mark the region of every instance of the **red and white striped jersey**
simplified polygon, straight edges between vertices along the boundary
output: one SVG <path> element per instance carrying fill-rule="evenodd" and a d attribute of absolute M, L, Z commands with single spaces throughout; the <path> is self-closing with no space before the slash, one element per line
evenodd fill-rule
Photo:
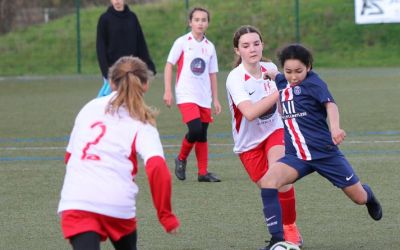
<path fill-rule="evenodd" d="M 322 159 L 336 155 L 339 149 L 333 142 L 327 121 L 327 113 L 325 105 L 328 102 L 335 102 L 330 92 L 326 83 L 313 71 L 309 71 L 305 79 L 300 83 L 296 85 L 290 85 L 283 74 L 278 74 L 275 79 L 280 93 L 280 99 L 282 110 L 282 118 L 284 122 L 285 130 L 285 153 L 298 157 L 300 159 L 309 161 L 310 160 Z"/>
<path fill-rule="evenodd" d="M 210 80 L 209 74 L 218 72 L 218 65 L 216 51 L 214 45 L 205 36 L 202 41 L 196 41 L 191 32 L 178 38 L 174 43 L 168 55 L 167 61 L 173 65 L 177 64 L 176 83 L 175 87 L 176 101 L 177 104 L 186 103 L 195 103 L 201 107 L 210 108 L 211 106 L 212 96 Z"/>
<path fill-rule="evenodd" d="M 226 83 L 227 93 L 229 106 L 232 116 L 232 131 L 234 142 L 234 146 L 233 151 L 236 153 L 241 153 L 252 149 L 258 146 L 262 142 L 271 134 L 276 130 L 283 127 L 276 103 L 269 111 L 252 121 L 247 120 L 243 115 L 238 108 L 238 106 L 241 102 L 249 100 L 254 103 L 269 95 L 273 92 L 277 90 L 275 82 L 271 80 L 261 78 L 257 79 L 252 76 L 246 70 L 242 64 L 241 64 L 232 70 L 228 76 Z M 261 72 L 265 72 L 270 69 L 277 69 L 276 65 L 270 62 L 260 62 Z"/>

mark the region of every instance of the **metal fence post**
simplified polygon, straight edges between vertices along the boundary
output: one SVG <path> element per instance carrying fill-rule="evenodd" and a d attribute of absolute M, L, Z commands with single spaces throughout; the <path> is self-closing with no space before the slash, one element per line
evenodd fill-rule
<path fill-rule="evenodd" d="M 80 74 L 81 72 L 81 45 L 80 28 L 80 0 L 77 0 L 75 1 L 76 5 L 76 13 L 77 27 L 76 25 L 77 33 L 77 73 Z"/>
<path fill-rule="evenodd" d="M 296 34 L 295 35 L 296 39 L 296 43 L 300 43 L 300 34 L 299 13 L 300 11 L 299 0 L 295 0 L 295 30 Z"/>
<path fill-rule="evenodd" d="M 189 12 L 189 0 L 185 0 L 185 5 L 186 13 L 185 18 L 186 18 Z M 190 28 L 189 27 L 188 22 L 186 25 L 186 32 L 188 32 Z"/>

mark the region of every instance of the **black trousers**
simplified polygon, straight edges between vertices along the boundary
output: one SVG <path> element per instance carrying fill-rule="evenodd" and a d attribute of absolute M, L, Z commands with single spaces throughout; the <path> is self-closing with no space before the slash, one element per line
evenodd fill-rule
<path fill-rule="evenodd" d="M 94 232 L 84 232 L 86 233 L 79 234 L 71 238 L 70 242 L 74 250 L 100 250 L 100 242 L 101 238 L 100 235 Z M 119 240 L 115 241 L 111 240 L 113 245 L 116 250 L 137 250 L 136 243 L 137 245 L 137 234 L 136 230 L 130 234 L 126 235 Z"/>

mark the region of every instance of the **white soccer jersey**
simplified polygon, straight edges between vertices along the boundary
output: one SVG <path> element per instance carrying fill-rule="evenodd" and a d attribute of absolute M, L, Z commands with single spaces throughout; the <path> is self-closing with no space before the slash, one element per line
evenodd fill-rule
<path fill-rule="evenodd" d="M 232 131 L 234 142 L 234 146 L 233 151 L 236 153 L 241 153 L 255 148 L 271 134 L 276 130 L 283 127 L 283 124 L 276 104 L 269 110 L 266 113 L 252 121 L 246 119 L 237 107 L 241 102 L 249 100 L 254 103 L 271 94 L 272 92 L 277 90 L 275 82 L 271 80 L 261 78 L 257 79 L 250 75 L 246 70 L 242 63 L 239 66 L 232 70 L 228 76 L 226 83 L 228 101 L 230 110 L 232 115 Z M 270 62 L 261 62 L 261 71 L 265 72 L 269 69 L 277 69 L 276 65 Z"/>
<path fill-rule="evenodd" d="M 176 101 L 177 104 L 186 103 L 195 103 L 201 107 L 210 108 L 211 106 L 212 96 L 210 80 L 209 74 L 218 72 L 218 68 L 217 57 L 214 45 L 205 37 L 200 42 L 195 39 L 191 33 L 185 35 L 178 38 L 173 45 L 168 56 L 167 61 L 173 65 L 177 64 L 176 83 L 175 87 Z"/>
<path fill-rule="evenodd" d="M 138 187 L 134 181 L 137 170 L 137 152 L 145 162 L 150 158 L 158 155 L 165 158 L 157 129 L 149 124 L 145 124 L 130 117 L 126 109 L 121 107 L 115 115 L 105 114 L 105 109 L 111 98 L 115 97 L 116 91 L 107 96 L 95 99 L 84 106 L 76 118 L 67 149 L 71 155 L 68 162 L 59 205 L 58 212 L 72 209 L 89 211 L 117 218 L 127 219 L 135 217 L 136 207 L 135 203 Z"/>

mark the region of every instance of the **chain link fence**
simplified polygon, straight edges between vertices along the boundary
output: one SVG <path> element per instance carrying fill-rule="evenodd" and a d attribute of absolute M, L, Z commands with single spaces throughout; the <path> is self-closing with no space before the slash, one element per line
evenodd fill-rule
<path fill-rule="evenodd" d="M 90 6 L 105 6 L 110 5 L 110 0 L 77 0 L 71 1 L 49 0 L 0 0 L 0 35 L 4 34 L 19 28 L 23 28 L 35 24 L 46 23 L 57 18 L 73 13 L 78 5 L 83 8 Z M 125 0 L 125 3 L 130 4 L 142 4 L 159 1 L 161 0 Z"/>
<path fill-rule="evenodd" d="M 59 8 L 53 7 L 49 7 L 41 8 L 38 7 L 34 8 L 24 8 L 19 10 L 14 19 L 11 25 L 10 30 L 26 27 L 31 25 L 43 23 L 47 23 L 52 20 L 59 18 L 66 15 L 74 13 L 75 9 L 70 7 Z"/>

